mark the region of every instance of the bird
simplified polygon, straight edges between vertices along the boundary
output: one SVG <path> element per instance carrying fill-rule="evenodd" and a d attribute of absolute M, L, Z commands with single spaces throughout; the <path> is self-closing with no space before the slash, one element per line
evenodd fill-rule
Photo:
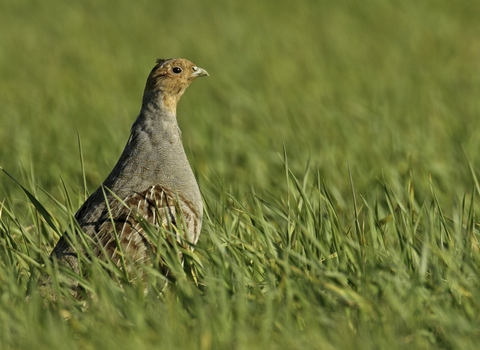
<path fill-rule="evenodd" d="M 140 112 L 132 126 L 129 138 L 119 159 L 113 169 L 98 189 L 90 195 L 74 216 L 78 226 L 89 239 L 91 249 L 78 248 L 79 233 L 65 232 L 55 246 L 50 256 L 52 260 L 71 269 L 77 273 L 81 271 L 82 260 L 80 254 L 93 254 L 103 260 L 109 260 L 122 269 L 133 270 L 136 264 L 148 264 L 156 247 L 147 233 L 143 221 L 155 228 L 174 231 L 174 237 L 193 246 L 198 241 L 202 225 L 203 205 L 200 191 L 195 177 L 184 150 L 181 131 L 177 122 L 177 104 L 187 88 L 196 78 L 209 76 L 208 72 L 186 59 L 181 58 L 157 59 L 146 81 Z M 169 270 L 162 270 L 165 275 Z"/>

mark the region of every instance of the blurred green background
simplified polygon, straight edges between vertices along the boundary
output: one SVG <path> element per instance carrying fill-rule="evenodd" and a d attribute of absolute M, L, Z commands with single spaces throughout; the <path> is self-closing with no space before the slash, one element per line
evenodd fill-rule
<path fill-rule="evenodd" d="M 467 161 L 478 167 L 480 142 L 480 38 L 479 3 L 475 1 L 292 1 L 136 1 L 2 1 L 0 24 L 0 165 L 15 176 L 34 171 L 37 183 L 51 193 L 57 194 L 61 176 L 72 187 L 81 186 L 81 173 L 77 140 L 77 131 L 82 141 L 89 191 L 94 190 L 113 167 L 128 137 L 129 129 L 139 110 L 145 80 L 157 57 L 186 57 L 209 71 L 211 76 L 194 83 L 180 103 L 178 115 L 187 153 L 204 191 L 208 191 L 211 182 L 221 182 L 234 191 L 242 191 L 248 184 L 273 192 L 283 187 L 281 152 L 284 144 L 293 170 L 302 172 L 308 162 L 318 168 L 340 203 L 349 192 L 348 164 L 359 192 L 368 192 L 384 177 L 394 188 L 402 187 L 411 173 L 419 191 L 427 190 L 429 173 L 445 201 L 472 188 L 472 183 Z M 1 191 L 9 193 L 14 185 L 3 175 L 0 180 Z"/>

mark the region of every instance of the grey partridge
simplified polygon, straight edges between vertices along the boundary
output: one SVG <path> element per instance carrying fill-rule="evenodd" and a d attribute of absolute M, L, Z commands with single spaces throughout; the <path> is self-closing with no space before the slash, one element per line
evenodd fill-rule
<path fill-rule="evenodd" d="M 120 158 L 112 171 L 100 187 L 88 198 L 75 215 L 78 225 L 93 242 L 92 252 L 102 259 L 109 259 L 122 268 L 122 260 L 128 263 L 127 270 L 136 262 L 147 263 L 151 256 L 152 243 L 139 221 L 145 220 L 155 227 L 176 228 L 176 232 L 183 232 L 183 240 L 195 244 L 199 238 L 202 222 L 203 208 L 201 196 L 197 183 L 184 151 L 181 134 L 176 117 L 177 103 L 187 88 L 197 77 L 208 76 L 208 72 L 185 59 L 159 59 L 147 79 L 140 113 L 132 127 L 129 139 Z M 51 256 L 78 273 L 80 261 L 78 254 L 86 253 L 73 247 L 72 240 L 66 232 L 54 248 Z"/>

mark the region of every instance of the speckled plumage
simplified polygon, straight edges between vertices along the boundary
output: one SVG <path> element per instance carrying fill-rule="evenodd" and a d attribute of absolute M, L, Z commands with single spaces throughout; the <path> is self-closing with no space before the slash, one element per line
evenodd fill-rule
<path fill-rule="evenodd" d="M 203 208 L 199 189 L 183 148 L 181 133 L 176 120 L 176 105 L 185 90 L 196 77 L 209 76 L 207 72 L 185 59 L 168 59 L 157 61 L 147 80 L 140 114 L 132 126 L 130 137 L 120 158 L 112 171 L 103 183 L 86 201 L 74 216 L 83 231 L 94 240 L 93 251 L 98 257 L 110 259 L 121 268 L 118 244 L 115 237 L 116 230 L 121 249 L 126 256 L 129 263 L 148 263 L 150 257 L 149 250 L 155 250 L 155 246 L 148 238 L 137 219 L 143 218 L 155 227 L 184 226 L 178 231 L 185 233 L 183 239 L 195 244 L 200 236 Z M 70 245 L 68 237 L 64 235 L 57 244 L 52 253 L 52 257 L 78 272 L 79 267 L 78 253 Z"/>

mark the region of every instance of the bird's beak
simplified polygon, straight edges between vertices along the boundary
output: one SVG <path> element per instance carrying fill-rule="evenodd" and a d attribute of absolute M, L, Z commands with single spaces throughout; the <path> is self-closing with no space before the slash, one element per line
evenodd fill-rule
<path fill-rule="evenodd" d="M 199 67 L 195 67 L 194 70 L 195 68 L 194 74 L 193 72 L 192 77 L 196 77 L 209 76 L 208 72 L 205 70 Z"/>

